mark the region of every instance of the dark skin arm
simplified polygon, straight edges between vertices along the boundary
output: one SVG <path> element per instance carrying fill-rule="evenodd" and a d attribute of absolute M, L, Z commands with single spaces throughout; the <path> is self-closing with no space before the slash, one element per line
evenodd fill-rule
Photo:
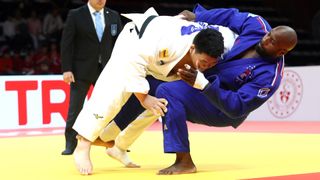
<path fill-rule="evenodd" d="M 190 21 L 194 21 L 195 19 L 195 14 L 193 12 L 186 10 L 183 11 L 178 14 L 181 15 L 185 16 L 181 19 L 184 19 Z"/>

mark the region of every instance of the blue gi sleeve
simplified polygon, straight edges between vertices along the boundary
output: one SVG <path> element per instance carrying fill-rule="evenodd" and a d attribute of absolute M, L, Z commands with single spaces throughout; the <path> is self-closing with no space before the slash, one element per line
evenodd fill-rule
<path fill-rule="evenodd" d="M 206 22 L 210 24 L 222 25 L 223 26 L 228 27 L 233 31 L 239 35 L 245 36 L 247 33 L 248 35 L 255 34 L 266 34 L 271 28 L 269 24 L 261 17 L 257 15 L 251 13 L 245 12 L 239 12 L 239 10 L 234 8 L 219 8 L 215 9 L 207 10 L 201 6 L 202 5 L 197 4 L 194 9 L 193 12 L 195 13 L 196 17 L 195 21 Z"/>
<path fill-rule="evenodd" d="M 263 74 L 256 76 L 256 78 L 249 82 L 248 82 L 236 91 L 229 90 L 221 88 L 220 80 L 218 76 L 216 75 L 213 76 L 213 80 L 210 85 L 207 86 L 203 91 L 204 94 L 212 104 L 229 117 L 235 119 L 248 116 L 248 114 L 259 107 L 265 102 L 269 99 L 279 86 L 280 80 L 275 83 L 277 84 L 272 85 L 268 82 L 266 83 L 265 79 L 274 79 L 270 76 L 273 74 Z"/>

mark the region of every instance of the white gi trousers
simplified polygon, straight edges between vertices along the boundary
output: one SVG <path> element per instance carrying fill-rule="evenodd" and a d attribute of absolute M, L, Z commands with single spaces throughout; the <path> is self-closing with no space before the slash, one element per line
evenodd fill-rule
<path fill-rule="evenodd" d="M 128 99 L 133 92 L 147 93 L 149 89 L 149 84 L 143 80 L 144 84 L 135 84 L 141 81 L 133 81 L 134 78 L 146 78 L 144 77 L 132 77 L 135 75 L 139 75 L 141 71 L 145 71 L 143 67 L 147 64 L 143 59 L 135 54 L 135 41 L 139 38 L 135 31 L 130 32 L 130 28 L 134 27 L 134 24 L 129 23 L 124 28 L 117 40 L 112 54 L 110 60 L 103 70 L 96 83 L 90 99 L 85 104 L 82 110 L 78 116 L 73 127 L 79 134 L 90 141 L 94 141 L 99 135 L 101 131 L 116 115 L 120 110 L 123 105 Z M 132 62 L 130 58 L 134 58 L 136 63 L 141 64 L 141 66 L 132 65 Z M 127 90 L 129 86 L 131 89 Z"/>

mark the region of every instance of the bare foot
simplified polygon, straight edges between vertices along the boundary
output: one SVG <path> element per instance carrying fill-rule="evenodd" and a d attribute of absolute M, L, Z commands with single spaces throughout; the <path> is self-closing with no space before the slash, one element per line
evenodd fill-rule
<path fill-rule="evenodd" d="M 91 142 L 80 136 L 78 137 L 77 137 L 79 141 L 73 155 L 74 156 L 74 160 L 77 168 L 81 175 L 88 175 L 92 174 L 93 168 L 90 157 L 90 154 Z"/>
<path fill-rule="evenodd" d="M 132 162 L 127 154 L 127 152 L 120 149 L 115 146 L 114 147 L 106 149 L 106 153 L 111 157 L 117 160 L 123 164 L 126 166 L 124 167 L 131 168 L 140 168 L 140 165 L 138 165 Z"/>
<path fill-rule="evenodd" d="M 114 141 L 113 140 L 111 141 L 105 142 L 103 141 L 99 138 L 97 138 L 92 144 L 92 145 L 101 146 L 108 148 L 110 148 L 114 146 Z"/>
<path fill-rule="evenodd" d="M 196 173 L 196 167 L 192 164 L 176 163 L 172 165 L 171 166 L 161 170 L 156 174 L 160 175 L 168 175 L 183 174 Z"/>
<path fill-rule="evenodd" d="M 141 166 L 136 164 L 132 162 L 130 162 L 124 165 L 126 166 L 124 167 L 129 168 L 140 168 Z"/>

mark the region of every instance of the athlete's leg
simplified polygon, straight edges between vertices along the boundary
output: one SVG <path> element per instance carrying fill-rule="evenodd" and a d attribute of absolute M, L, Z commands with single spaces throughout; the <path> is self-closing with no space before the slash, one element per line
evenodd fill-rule
<path fill-rule="evenodd" d="M 103 70 L 98 79 L 89 101 L 88 100 L 77 118 L 75 123 L 73 129 L 77 131 L 80 139 L 74 153 L 74 159 L 78 169 L 81 174 L 92 174 L 92 164 L 90 158 L 90 153 L 91 143 L 95 141 L 103 129 L 118 113 L 122 107 L 132 94 L 128 88 L 135 84 L 132 80 L 130 85 L 128 85 L 128 79 L 140 74 L 133 61 L 143 61 L 139 55 L 134 50 L 134 48 L 128 48 L 128 46 L 134 45 L 137 35 L 130 32 L 130 24 L 128 23 L 120 34 L 115 45 L 113 53 L 108 63 Z M 125 49 L 126 53 L 123 52 Z"/>
<path fill-rule="evenodd" d="M 158 118 L 158 116 L 154 116 L 151 112 L 146 111 L 141 105 L 135 96 L 131 96 L 129 99 L 115 118 L 114 121 L 110 122 L 100 135 L 100 139 L 105 142 L 111 141 L 115 140 L 115 144 L 114 148 L 108 148 L 106 151 L 108 155 L 124 164 L 127 167 L 140 167 L 131 161 L 127 154 L 127 150 L 142 133 L 143 131 L 155 122 Z M 149 95 L 155 95 L 156 88 L 160 85 L 163 81 L 158 80 L 148 75 L 146 79 L 147 79 L 150 85 Z M 105 144 L 107 145 L 111 143 Z"/>
<path fill-rule="evenodd" d="M 135 96 L 131 96 L 129 99 L 116 116 L 112 122 L 110 122 L 100 135 L 100 139 L 106 142 L 108 141 L 115 140 L 115 139 L 119 133 L 123 130 L 134 120 L 141 114 L 145 111 L 145 110 Z M 151 76 L 147 76 L 146 79 L 147 79 L 150 86 L 149 96 L 150 95 L 155 96 L 155 92 L 157 88 L 163 81 L 158 80 Z"/>
<path fill-rule="evenodd" d="M 178 174 L 191 173 L 196 172 L 196 168 L 193 162 L 190 154 L 190 150 L 188 136 L 188 130 L 186 120 L 189 120 L 193 122 L 202 124 L 211 125 L 220 124 L 215 121 L 218 119 L 220 111 L 216 108 L 209 101 L 202 92 L 190 86 L 182 81 L 178 81 L 174 82 L 164 83 L 158 87 L 156 95 L 158 97 L 167 99 L 168 103 L 168 110 L 163 119 L 163 127 L 164 145 L 164 149 L 165 153 L 176 153 L 176 161 L 172 165 L 167 168 L 160 170 L 158 174 Z"/>

